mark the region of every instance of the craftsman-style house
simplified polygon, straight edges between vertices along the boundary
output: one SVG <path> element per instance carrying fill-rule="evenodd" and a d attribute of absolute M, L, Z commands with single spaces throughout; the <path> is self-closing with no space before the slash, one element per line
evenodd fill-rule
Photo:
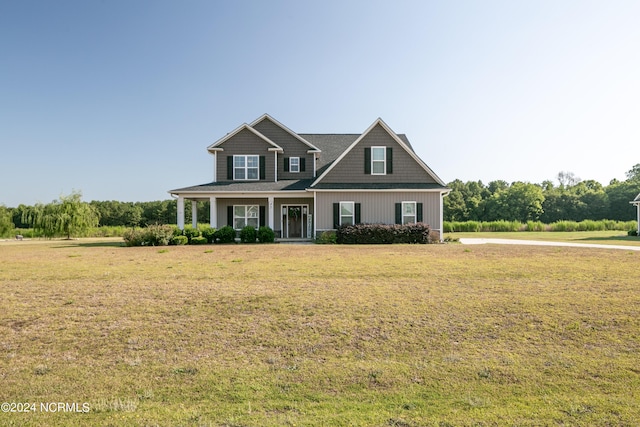
<path fill-rule="evenodd" d="M 250 124 L 244 124 L 209 146 L 207 150 L 213 157 L 213 182 L 173 190 L 169 193 L 178 198 L 178 227 L 185 228 L 184 204 L 187 199 L 195 206 L 196 201 L 208 201 L 210 205 L 210 222 L 212 227 L 232 226 L 237 230 L 249 225 L 257 227 L 264 225 L 271 227 L 281 239 L 310 239 L 325 231 L 335 229 L 343 224 L 370 223 L 401 223 L 424 222 L 441 233 L 443 220 L 443 198 L 449 191 L 443 182 L 415 153 L 405 135 L 395 133 L 379 118 L 361 134 L 297 134 L 270 116 L 265 114 Z M 193 214 L 192 223 L 197 224 L 196 209 L 192 209 Z"/>

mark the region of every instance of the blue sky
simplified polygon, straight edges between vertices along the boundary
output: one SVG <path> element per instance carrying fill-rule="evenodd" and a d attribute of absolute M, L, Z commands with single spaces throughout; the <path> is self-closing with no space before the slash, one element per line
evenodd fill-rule
<path fill-rule="evenodd" d="M 523 181 L 539 183 L 565 171 L 607 184 L 640 162 L 640 3 L 635 1 L 367 1 L 166 1 L 154 0 L 54 1 L 0 1 L 0 203 L 9 206 L 47 202 L 79 189 L 87 200 L 147 201 L 168 198 L 167 190 L 211 181 L 212 165 L 206 147 L 238 126 L 267 113 L 300 133 L 360 133 L 380 116 L 395 132 L 406 133 L 420 157 L 444 180 Z"/>

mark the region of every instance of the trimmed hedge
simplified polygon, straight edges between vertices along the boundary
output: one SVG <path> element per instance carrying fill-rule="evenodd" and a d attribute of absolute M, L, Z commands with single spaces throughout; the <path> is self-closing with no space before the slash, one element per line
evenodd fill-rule
<path fill-rule="evenodd" d="M 201 232 L 202 237 L 206 238 L 208 243 L 214 243 L 215 241 L 215 237 L 216 229 L 212 227 L 206 227 L 208 228 L 204 228 Z"/>
<path fill-rule="evenodd" d="M 404 225 L 396 224 L 362 224 L 342 226 L 336 232 L 336 242 L 339 244 L 390 244 L 397 243 L 420 244 L 434 243 L 430 237 L 430 229 L 429 225 L 423 223 L 405 224 Z"/>
<path fill-rule="evenodd" d="M 260 243 L 273 243 L 275 240 L 275 233 L 270 227 L 266 226 L 262 226 L 258 229 L 257 234 L 257 238 Z"/>
<path fill-rule="evenodd" d="M 236 233 L 232 226 L 224 226 L 216 231 L 214 234 L 214 238 L 216 242 L 221 243 L 231 243 L 235 242 Z"/>
<path fill-rule="evenodd" d="M 194 245 L 207 244 L 207 238 L 200 236 L 196 236 L 198 237 L 192 237 L 190 244 Z"/>
<path fill-rule="evenodd" d="M 179 235 L 173 237 L 170 242 L 171 245 L 187 245 L 188 243 L 189 242 L 187 237 L 185 236 Z"/>
<path fill-rule="evenodd" d="M 256 242 L 257 234 L 256 230 L 253 226 L 247 225 L 240 231 L 240 241 L 243 243 L 254 243 Z"/>

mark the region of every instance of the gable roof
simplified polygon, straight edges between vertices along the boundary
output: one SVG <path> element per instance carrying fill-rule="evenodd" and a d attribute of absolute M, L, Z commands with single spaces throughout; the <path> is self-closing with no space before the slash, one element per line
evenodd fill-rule
<path fill-rule="evenodd" d="M 264 135 L 245 123 L 212 144 L 206 148 L 209 152 L 221 150 L 217 147 L 227 141 L 242 131 L 247 130 L 251 132 L 263 140 L 268 144 L 273 147 L 271 148 L 279 151 L 283 151 L 282 147 L 278 145 Z"/>
<path fill-rule="evenodd" d="M 301 142 L 309 147 L 310 151 L 314 152 L 318 152 L 322 151 L 304 138 L 287 127 L 269 115 L 265 113 L 257 119 L 250 123 L 249 126 L 253 127 L 264 120 L 268 120 Z"/>
<path fill-rule="evenodd" d="M 443 181 L 422 161 L 408 144 L 394 132 L 390 128 L 381 118 L 378 118 L 354 141 L 325 169 L 311 186 L 312 188 L 319 184 L 326 175 L 356 146 L 377 126 L 380 125 L 394 140 L 402 148 L 418 163 L 420 167 L 426 171 L 437 183 L 444 187 L 446 186 Z"/>

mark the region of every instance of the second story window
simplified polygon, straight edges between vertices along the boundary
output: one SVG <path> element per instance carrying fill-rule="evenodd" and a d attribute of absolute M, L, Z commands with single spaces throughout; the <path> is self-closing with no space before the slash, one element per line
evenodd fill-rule
<path fill-rule="evenodd" d="M 234 173 L 233 180 L 258 180 L 260 175 L 259 172 L 259 155 L 234 155 L 234 167 L 233 171 Z"/>
<path fill-rule="evenodd" d="M 372 174 L 377 175 L 382 175 L 386 174 L 386 147 L 371 147 L 371 162 L 372 160 L 371 168 Z"/>
<path fill-rule="evenodd" d="M 289 171 L 295 173 L 301 172 L 300 171 L 300 158 L 298 157 L 290 157 L 289 160 Z"/>

